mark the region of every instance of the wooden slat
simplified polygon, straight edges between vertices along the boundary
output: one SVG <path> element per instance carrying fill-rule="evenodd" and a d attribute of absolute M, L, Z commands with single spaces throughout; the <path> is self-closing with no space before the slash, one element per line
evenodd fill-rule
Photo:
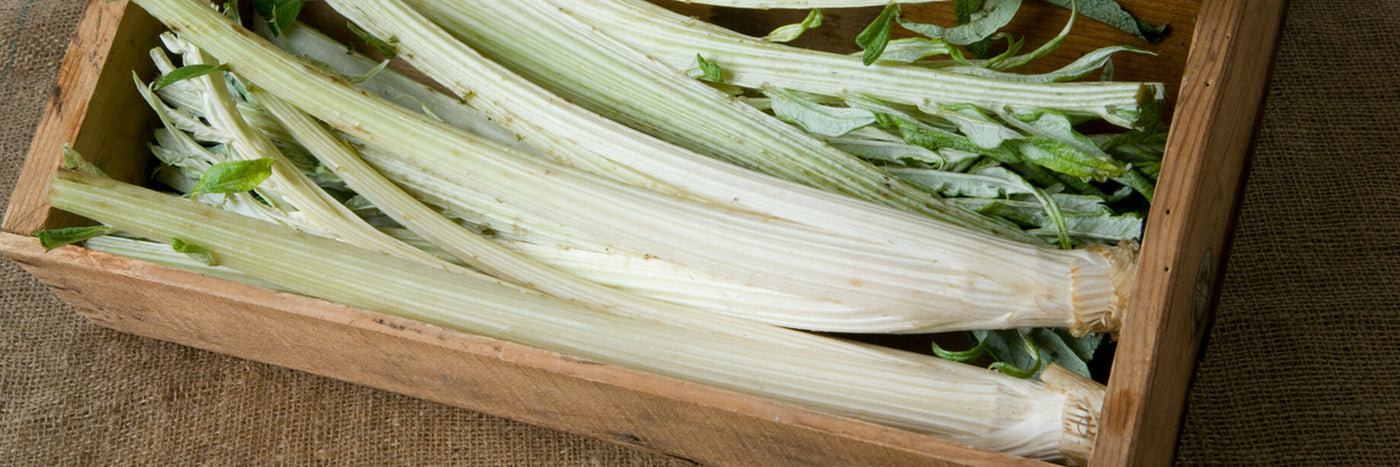
<path fill-rule="evenodd" d="M 139 9 L 128 9 L 127 1 L 91 0 L 61 66 L 59 76 L 31 145 L 4 219 L 3 232 L 28 233 L 47 226 L 76 224 L 82 222 L 72 215 L 50 210 L 43 200 L 49 177 L 61 163 L 60 147 L 67 142 L 116 179 L 139 182 L 148 176 L 151 158 L 145 145 L 149 138 L 150 119 L 132 81 L 131 72 L 147 73 L 154 68 L 145 54 L 159 42 L 154 35 L 159 23 Z M 103 71 L 107 64 L 121 64 L 120 70 L 113 68 Z"/>
<path fill-rule="evenodd" d="M 263 289 L 75 247 L 65 247 L 46 254 L 33 237 L 0 233 L 0 249 L 53 289 L 91 321 L 116 330 L 259 361 L 580 434 L 708 464 L 737 465 L 1049 465 L 1014 456 L 974 449 L 897 429 L 829 415 L 704 386 L 605 365 L 498 340 L 455 332 L 400 318 L 363 311 L 315 299 Z"/>
<path fill-rule="evenodd" d="M 1285 8 L 1283 0 L 1216 0 L 1203 3 L 1187 68 L 1157 192 L 1149 217 L 1139 264 L 1139 281 L 1119 340 L 1093 460 L 1094 465 L 1164 465 L 1170 462 L 1179 430 L 1183 403 L 1203 331 L 1218 281 L 1235 215 L 1243 171 L 1259 117 Z"/>

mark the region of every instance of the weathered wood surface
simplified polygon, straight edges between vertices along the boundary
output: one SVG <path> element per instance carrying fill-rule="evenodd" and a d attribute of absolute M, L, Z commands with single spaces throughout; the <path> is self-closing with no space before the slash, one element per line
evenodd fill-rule
<path fill-rule="evenodd" d="M 1094 465 L 1164 465 L 1170 462 L 1179 431 L 1183 404 L 1206 322 L 1213 303 L 1237 209 L 1243 173 L 1260 115 L 1285 8 L 1283 0 L 1222 0 L 1203 3 L 1187 68 L 1155 200 L 1146 225 L 1137 286 L 1119 340 L 1093 460 Z"/>
<path fill-rule="evenodd" d="M 3 232 L 28 233 L 47 226 L 73 225 L 82 221 L 71 215 L 49 209 L 43 200 L 51 175 L 61 163 L 61 146 L 67 142 L 114 178 L 130 181 L 142 180 L 148 176 L 152 158 L 146 148 L 153 119 L 135 88 L 131 76 L 132 72 L 147 73 L 154 69 L 146 53 L 156 45 L 159 23 L 141 11 L 129 11 L 126 2 L 92 0 L 62 63 L 57 82 L 31 145 L 4 219 Z"/>

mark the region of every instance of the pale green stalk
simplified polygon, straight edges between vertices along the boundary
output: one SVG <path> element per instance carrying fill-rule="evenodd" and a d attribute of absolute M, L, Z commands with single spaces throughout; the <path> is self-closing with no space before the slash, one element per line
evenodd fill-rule
<path fill-rule="evenodd" d="M 287 291 L 280 286 L 253 277 L 238 271 L 222 266 L 212 266 L 191 258 L 185 254 L 174 251 L 169 244 L 107 235 L 90 239 L 84 242 L 85 248 L 140 260 L 175 268 L 187 270 L 210 276 L 275 290 Z"/>
<path fill-rule="evenodd" d="M 808 334 L 761 325 L 750 319 L 739 319 L 705 314 L 703 310 L 635 295 L 592 282 L 557 270 L 511 250 L 466 229 L 418 201 L 379 173 L 330 131 L 281 99 L 255 88 L 251 92 L 255 99 L 280 120 L 292 135 L 324 164 L 340 176 L 350 188 L 371 202 L 394 220 L 466 264 L 500 279 L 520 285 L 581 306 L 623 316 L 647 319 L 721 333 L 738 332 L 742 335 L 801 348 L 819 348 L 828 341 Z M 888 355 L 856 346 L 836 348 L 883 358 Z"/>
<path fill-rule="evenodd" d="M 402 10 L 400 3 L 332 2 L 346 16 L 379 35 L 397 37 L 411 64 L 463 95 L 476 95 L 470 103 L 527 136 L 545 139 L 566 134 L 574 143 L 559 150 L 599 153 L 662 181 L 712 200 L 831 229 L 831 210 L 800 219 L 788 216 L 790 210 L 812 211 L 812 207 L 775 210 L 740 203 L 774 203 L 773 182 L 755 181 L 751 190 L 731 182 L 739 170 L 708 165 L 696 153 L 669 148 L 609 120 L 597 129 L 572 129 L 580 119 L 597 119 L 594 112 L 686 148 L 782 179 L 1025 242 L 1038 243 L 1015 228 L 951 206 L 933 196 L 885 174 L 869 164 L 833 148 L 797 129 L 670 69 L 605 36 L 541 0 L 519 0 L 511 2 L 436 2 L 416 0 L 410 3 L 460 39 L 511 69 L 502 69 L 463 44 L 437 36 L 437 28 L 422 17 Z M 690 168 L 696 166 L 707 170 L 701 174 Z M 696 186 L 721 181 L 720 186 Z"/>
<path fill-rule="evenodd" d="M 581 2 L 546 0 L 601 31 L 679 72 L 693 67 L 697 53 L 724 69 L 725 83 L 752 88 L 768 85 L 833 96 L 849 93 L 865 94 L 884 101 L 913 105 L 972 104 L 988 109 L 1009 107 L 1019 109 L 1049 108 L 1072 114 L 1100 117 L 1119 126 L 1132 127 L 1144 100 L 1156 98 L 1160 84 L 1096 82 L 1082 83 L 1028 83 L 948 72 L 912 65 L 885 63 L 864 66 L 860 57 L 801 49 L 749 37 L 672 12 L 641 0 L 604 0 Z M 415 0 L 417 5 L 457 3 Z M 517 34 L 510 40 L 523 40 Z"/>
<path fill-rule="evenodd" d="M 536 152 L 511 131 L 494 122 L 481 112 L 462 104 L 459 98 L 452 97 L 391 69 L 383 69 L 356 86 L 409 108 L 420 108 L 426 113 L 450 124 L 488 139 L 524 152 Z M 357 53 L 347 52 L 347 46 L 304 24 L 299 24 L 286 30 L 272 42 L 290 53 L 306 57 L 318 63 L 329 67 L 344 76 L 363 76 L 377 67 L 379 63 Z"/>
<path fill-rule="evenodd" d="M 221 72 L 189 80 L 202 88 L 204 97 L 204 116 L 213 128 L 223 131 L 227 135 L 230 155 L 236 158 L 247 159 L 269 158 L 275 161 L 271 176 L 258 190 L 276 205 L 284 202 L 291 206 L 292 216 L 300 223 L 308 224 L 319 234 L 328 235 L 348 243 L 438 266 L 444 269 L 455 269 L 448 264 L 395 240 L 370 226 L 323 190 L 291 163 L 267 137 L 252 128 L 243 118 L 229 92 Z M 212 63 L 203 52 L 167 34 L 163 39 L 172 52 L 182 54 L 185 66 Z"/>
<path fill-rule="evenodd" d="M 1039 382 L 1017 379 L 961 364 L 924 358 L 926 365 L 913 366 L 851 356 L 836 359 L 822 349 L 795 349 L 787 345 L 668 324 L 617 317 L 492 282 L 441 272 L 437 269 L 247 218 L 185 200 L 103 178 L 71 172 L 59 172 L 47 197 L 50 205 L 159 242 L 177 237 L 206 249 L 226 266 L 314 297 L 574 356 L 939 436 L 967 445 L 1037 458 L 1083 457 L 1087 452 L 1061 452 L 1060 447 L 1091 446 L 1102 388 L 1079 380 L 1064 387 L 1050 387 Z"/>
<path fill-rule="evenodd" d="M 496 197 L 485 209 L 507 206 L 519 213 L 574 228 L 591 241 L 615 245 L 676 262 L 733 280 L 816 299 L 835 301 L 868 310 L 872 317 L 904 315 L 899 332 L 1044 326 L 1075 326 L 1077 330 L 1117 328 L 1121 288 L 1131 276 L 1132 253 L 1103 249 L 1063 251 L 1003 241 L 929 223 L 930 235 L 909 239 L 910 249 L 902 241 L 841 236 L 781 220 L 718 208 L 610 182 L 522 155 L 375 98 L 282 53 L 202 4 L 189 0 L 137 0 L 139 4 L 192 42 L 227 62 L 232 70 L 340 130 L 376 147 L 389 148 L 450 181 Z"/>

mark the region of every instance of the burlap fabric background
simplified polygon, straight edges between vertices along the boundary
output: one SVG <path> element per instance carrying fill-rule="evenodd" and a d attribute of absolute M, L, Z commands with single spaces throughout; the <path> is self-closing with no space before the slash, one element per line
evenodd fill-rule
<path fill-rule="evenodd" d="M 1276 463 L 1280 462 L 1378 464 L 1400 461 L 1400 288 L 1400 78 L 1399 1 L 1355 2 L 1335 11 L 1337 1 L 1293 0 L 1217 314 L 1189 400 L 1177 460 L 1187 464 Z M 84 322 L 10 261 L 0 263 L 0 464 L 155 464 L 177 461 L 219 464 L 264 463 L 354 463 L 506 465 L 649 465 L 675 462 L 617 446 L 274 367 L 108 331 Z M 0 206 L 5 204 L 83 1 L 77 0 L 0 0 Z"/>

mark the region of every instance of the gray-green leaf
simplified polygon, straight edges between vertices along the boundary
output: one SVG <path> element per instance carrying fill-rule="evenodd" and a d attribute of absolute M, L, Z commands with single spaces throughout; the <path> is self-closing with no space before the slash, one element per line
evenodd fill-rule
<path fill-rule="evenodd" d="M 977 170 L 972 173 L 959 173 L 925 169 L 901 168 L 892 168 L 887 171 L 900 179 L 938 194 L 949 197 L 1002 198 L 1014 194 L 1025 194 L 1034 195 L 1036 189 L 1015 173 L 1000 167 L 990 167 Z"/>
<path fill-rule="evenodd" d="M 1065 217 L 1067 234 L 1074 238 L 1086 241 L 1114 243 L 1126 239 L 1136 239 L 1141 238 L 1143 219 L 1132 214 L 1121 216 L 1075 217 Z M 1029 231 L 1034 235 L 1047 237 L 1060 234 L 1057 229 L 1049 226 Z"/>
<path fill-rule="evenodd" d="M 958 45 L 967 45 L 982 41 L 990 37 L 1012 20 L 1021 5 L 1021 0 L 985 0 L 981 9 L 969 14 L 969 21 L 954 27 L 948 28 L 930 24 L 917 23 L 899 18 L 899 24 L 905 28 L 930 38 L 945 40 L 950 43 Z"/>
<path fill-rule="evenodd" d="M 773 112 L 780 118 L 801 127 L 808 132 L 818 135 L 832 137 L 841 136 L 860 128 L 868 126 L 876 122 L 876 116 L 873 112 L 862 109 L 822 105 L 804 98 L 789 90 L 765 86 L 763 90 L 764 94 L 769 97 Z"/>
<path fill-rule="evenodd" d="M 1169 31 L 1168 25 L 1154 26 L 1147 22 L 1138 18 L 1126 11 L 1115 0 L 1078 0 L 1079 13 L 1085 16 L 1110 25 L 1154 44 L 1158 43 L 1166 36 Z M 1068 9 L 1071 5 L 1071 0 L 1043 0 Z"/>

